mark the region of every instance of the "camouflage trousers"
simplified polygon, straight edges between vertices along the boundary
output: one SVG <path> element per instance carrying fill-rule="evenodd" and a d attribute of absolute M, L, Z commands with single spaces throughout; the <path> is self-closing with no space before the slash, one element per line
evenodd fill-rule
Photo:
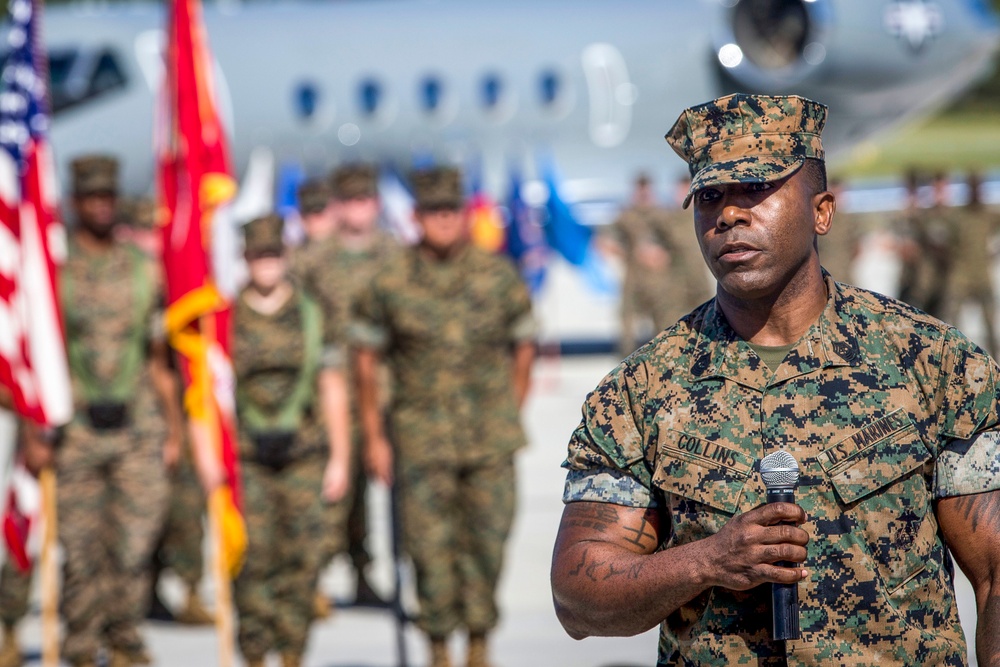
<path fill-rule="evenodd" d="M 234 585 L 234 599 L 239 618 L 238 644 L 246 661 L 262 659 L 269 651 L 304 654 L 310 624 L 313 619 L 313 600 L 324 555 L 324 534 L 335 507 L 343 504 L 342 513 L 346 514 L 347 503 L 330 506 L 323 502 L 321 494 L 326 457 L 321 454 L 299 459 L 278 472 L 247 459 L 241 462 L 244 499 L 244 511 L 248 535 L 248 546 L 244 566 Z"/>
<path fill-rule="evenodd" d="M 61 605 L 65 625 L 64 658 L 72 664 L 93 661 L 100 646 L 131 652 L 144 649 L 138 628 L 148 606 L 149 580 L 149 560 L 165 514 L 168 483 L 162 460 L 161 440 L 130 428 L 99 433 L 74 421 L 67 428 L 65 439 L 56 456 L 58 491 L 58 533 L 65 557 Z"/>
<path fill-rule="evenodd" d="M 515 507 L 515 486 L 513 456 L 505 456 L 500 459 L 466 464 L 438 464 L 433 467 L 407 466 L 405 461 L 400 461 L 399 498 L 405 550 L 414 561 L 419 609 L 418 626 L 430 636 L 442 638 L 462 626 L 472 632 L 485 632 L 496 626 L 499 617 L 495 596 L 504 554 L 504 546 L 512 524 Z"/>
<path fill-rule="evenodd" d="M 204 530 L 202 520 L 206 507 L 206 500 L 190 458 L 185 456 L 170 478 L 170 495 L 167 513 L 157 550 L 154 556 L 154 578 L 163 569 L 169 568 L 191 589 L 195 589 L 203 577 L 203 552 Z"/>
<path fill-rule="evenodd" d="M 31 572 L 22 572 L 8 559 L 0 569 L 0 623 L 9 627 L 13 627 L 23 618 L 27 615 L 30 595 L 31 581 Z"/>

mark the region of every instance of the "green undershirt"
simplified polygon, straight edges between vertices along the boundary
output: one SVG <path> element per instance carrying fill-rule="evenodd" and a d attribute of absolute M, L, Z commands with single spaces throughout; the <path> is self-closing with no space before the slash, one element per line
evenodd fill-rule
<path fill-rule="evenodd" d="M 787 345 L 779 346 L 766 346 L 747 343 L 764 362 L 773 373 L 780 365 L 787 355 L 797 344 L 798 342 Z"/>

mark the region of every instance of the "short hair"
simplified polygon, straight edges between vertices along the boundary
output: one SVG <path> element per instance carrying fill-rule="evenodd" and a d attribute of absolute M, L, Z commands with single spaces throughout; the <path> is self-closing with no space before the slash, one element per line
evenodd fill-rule
<path fill-rule="evenodd" d="M 826 166 L 824 161 L 816 158 L 806 158 L 801 168 L 801 172 L 809 187 L 811 196 L 817 194 L 827 191 L 828 187 L 828 183 Z"/>

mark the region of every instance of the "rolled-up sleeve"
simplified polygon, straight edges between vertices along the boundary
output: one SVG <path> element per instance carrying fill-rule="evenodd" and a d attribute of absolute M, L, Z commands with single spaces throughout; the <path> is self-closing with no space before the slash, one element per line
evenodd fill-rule
<path fill-rule="evenodd" d="M 587 501 L 612 503 L 630 507 L 645 508 L 656 506 L 655 495 L 651 491 L 651 475 L 645 460 L 643 440 L 635 423 L 630 398 L 623 386 L 624 373 L 616 372 L 606 378 L 588 397 L 583 407 L 583 418 L 570 439 L 567 457 L 563 464 L 568 470 L 563 496 L 564 502 Z"/>
<path fill-rule="evenodd" d="M 384 350 L 388 343 L 389 336 L 382 296 L 376 280 L 371 289 L 358 298 L 353 305 L 352 313 L 348 325 L 348 339 L 351 345 L 355 347 Z"/>
<path fill-rule="evenodd" d="M 939 418 L 941 447 L 936 460 L 934 474 L 934 494 L 936 498 L 982 493 L 1000 489 L 1000 417 L 998 413 L 998 367 L 995 361 L 957 332 L 951 332 L 946 342 L 946 348 L 942 357 L 942 409 Z"/>

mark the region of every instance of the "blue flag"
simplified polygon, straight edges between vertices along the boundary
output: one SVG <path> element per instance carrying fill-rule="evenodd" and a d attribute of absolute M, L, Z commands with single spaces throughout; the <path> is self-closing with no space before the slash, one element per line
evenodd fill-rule
<path fill-rule="evenodd" d="M 580 222 L 570 207 L 561 196 L 559 189 L 559 178 L 554 165 L 549 161 L 543 165 L 542 172 L 550 193 L 546 205 L 547 219 L 544 226 L 546 237 L 550 246 L 560 253 L 569 263 L 579 268 L 583 273 L 588 284 L 594 291 L 605 294 L 615 293 L 618 289 L 617 282 L 609 266 L 592 245 L 593 230 Z"/>
<path fill-rule="evenodd" d="M 524 280 L 532 293 L 539 292 L 544 282 L 548 257 L 548 249 L 542 229 L 537 220 L 537 213 L 523 199 L 521 193 L 521 178 L 519 172 L 511 171 L 511 189 L 508 207 L 506 246 L 507 252 L 517 265 Z"/>

